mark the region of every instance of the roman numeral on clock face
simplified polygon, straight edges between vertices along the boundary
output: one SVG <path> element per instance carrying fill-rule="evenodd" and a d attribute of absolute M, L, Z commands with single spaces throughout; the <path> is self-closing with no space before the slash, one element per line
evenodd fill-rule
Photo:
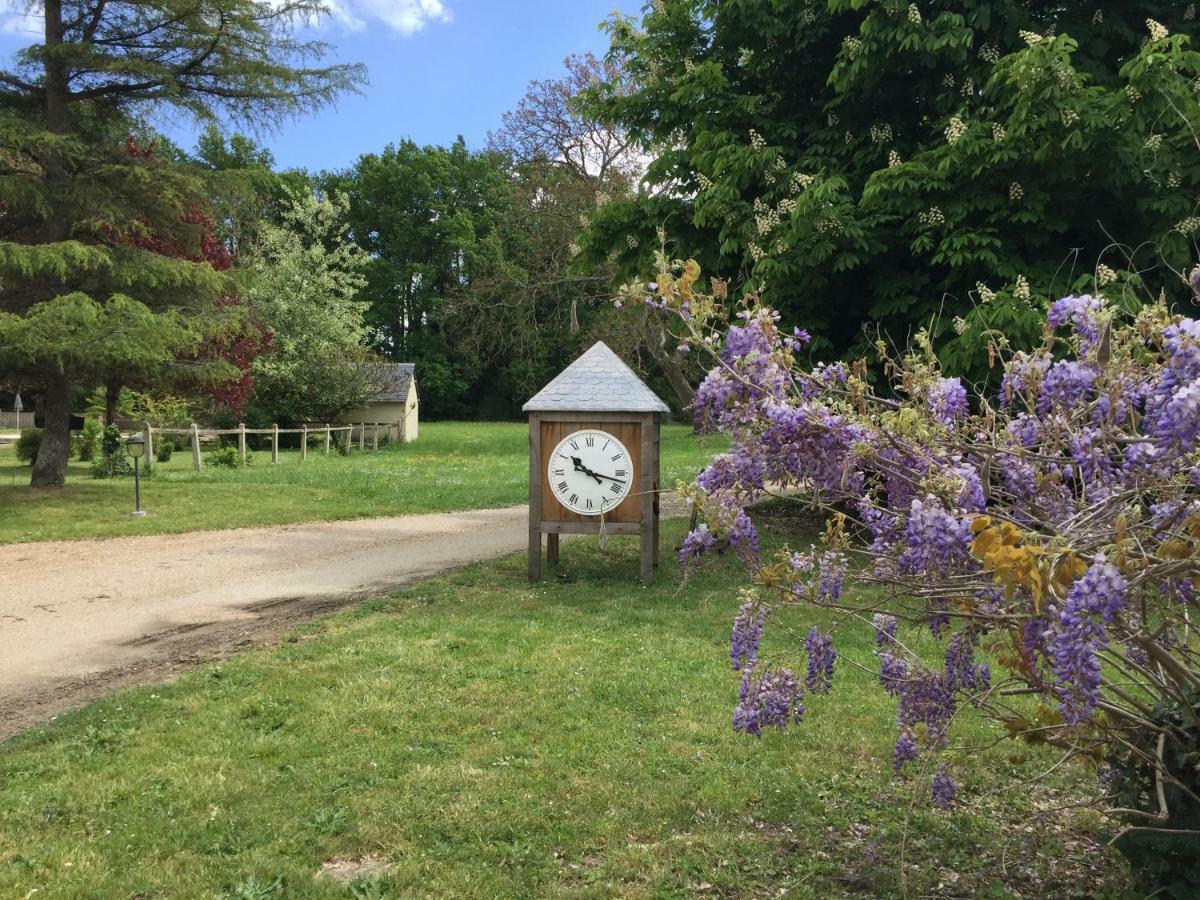
<path fill-rule="evenodd" d="M 574 504 L 578 503 L 578 494 L 572 493 L 569 499 L 569 503 Z"/>
<path fill-rule="evenodd" d="M 626 469 L 617 469 L 614 474 L 618 477 L 623 478 L 626 476 Z"/>
<path fill-rule="evenodd" d="M 562 481 L 557 484 L 557 488 L 560 493 L 564 493 L 568 490 L 569 486 L 566 481 Z"/>
<path fill-rule="evenodd" d="M 589 435 L 585 438 L 585 442 L 588 447 L 594 446 L 595 440 L 594 436 Z"/>
<path fill-rule="evenodd" d="M 611 483 L 610 488 L 611 492 L 615 494 L 620 492 L 621 488 L 621 485 L 617 483 Z"/>
<path fill-rule="evenodd" d="M 619 453 L 612 456 L 612 462 L 619 462 L 623 458 L 623 454 Z"/>

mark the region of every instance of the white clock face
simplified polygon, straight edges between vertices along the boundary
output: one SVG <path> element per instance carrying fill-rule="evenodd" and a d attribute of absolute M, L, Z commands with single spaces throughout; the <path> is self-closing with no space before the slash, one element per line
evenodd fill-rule
<path fill-rule="evenodd" d="M 560 504 L 579 515 L 596 515 L 611 511 L 627 497 L 631 488 L 633 468 L 628 449 L 615 437 L 606 431 L 586 429 L 569 434 L 557 445 L 551 455 L 547 470 L 547 484 Z"/>

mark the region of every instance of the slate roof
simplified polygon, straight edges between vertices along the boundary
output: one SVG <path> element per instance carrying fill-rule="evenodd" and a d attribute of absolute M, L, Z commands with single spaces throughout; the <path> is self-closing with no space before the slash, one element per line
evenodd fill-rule
<path fill-rule="evenodd" d="M 671 409 L 604 343 L 600 340 L 570 365 L 522 407 L 524 412 L 567 411 L 628 412 L 651 412 L 668 413 Z"/>
<path fill-rule="evenodd" d="M 380 380 L 380 393 L 373 398 L 373 402 L 403 402 L 407 400 L 410 386 L 414 378 L 415 364 L 409 363 L 387 363 L 379 366 Z"/>

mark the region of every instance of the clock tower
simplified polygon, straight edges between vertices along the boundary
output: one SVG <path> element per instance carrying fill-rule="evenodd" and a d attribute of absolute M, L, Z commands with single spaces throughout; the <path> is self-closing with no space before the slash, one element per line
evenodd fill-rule
<path fill-rule="evenodd" d="M 597 342 L 522 407 L 530 416 L 529 580 L 536 581 L 541 577 L 543 533 L 550 562 L 558 562 L 560 535 L 597 533 L 641 535 L 641 579 L 648 584 L 658 563 L 660 466 L 659 462 L 661 418 L 670 408 L 603 342 Z"/>

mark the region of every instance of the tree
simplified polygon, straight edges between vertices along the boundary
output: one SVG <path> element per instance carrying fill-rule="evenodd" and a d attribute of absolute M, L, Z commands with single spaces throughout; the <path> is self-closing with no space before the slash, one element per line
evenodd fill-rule
<path fill-rule="evenodd" d="M 350 170 L 323 179 L 322 189 L 343 193 L 349 200 L 350 235 L 371 259 L 362 296 L 368 303 L 367 321 L 379 349 L 391 359 L 416 363 L 421 379 L 423 409 L 431 416 L 469 415 L 468 392 L 481 373 L 479 361 L 465 353 L 439 323 L 446 299 L 453 292 L 468 290 L 479 270 L 493 267 L 501 253 L 496 229 L 507 213 L 510 190 L 504 159 L 494 152 L 471 152 L 461 139 L 449 147 L 422 147 L 408 140 L 386 148 L 382 153 L 363 155 Z"/>
<path fill-rule="evenodd" d="M 129 238 L 141 235 L 195 247 L 203 230 L 186 218 L 203 192 L 197 179 L 172 164 L 122 153 L 121 140 L 130 130 L 130 115 L 166 105 L 209 121 L 219 113 L 268 121 L 318 106 L 361 81 L 362 69 L 352 66 L 310 67 L 305 62 L 324 53 L 325 45 L 295 40 L 290 25 L 323 12 L 314 0 L 290 0 L 269 6 L 244 0 L 122 2 L 118 0 L 46 0 L 43 5 L 44 41 L 20 52 L 14 68 L 0 71 L 0 223 L 0 276 L 6 285 L 0 300 L 0 367 L 40 383 L 44 397 L 45 435 L 31 481 L 35 487 L 62 487 L 68 453 L 68 420 L 76 387 L 128 365 L 149 369 L 195 347 L 202 336 L 188 324 L 186 310 L 212 309 L 231 284 L 207 263 L 173 258 L 139 247 Z"/>
<path fill-rule="evenodd" d="M 1192 7 L 1166 0 L 999 4 L 986 0 L 853 2 L 849 0 L 657 0 L 640 21 L 612 19 L 613 51 L 624 60 L 625 79 L 614 87 L 599 82 L 587 91 L 593 116 L 625 130 L 655 154 L 646 181 L 662 190 L 604 207 L 581 242 L 587 260 L 616 255 L 624 273 L 644 271 L 655 243 L 646 239 L 657 224 L 710 271 L 765 294 L 785 318 L 812 330 L 826 354 L 863 344 L 862 324 L 871 321 L 900 338 L 926 325 L 953 368 L 982 376 L 980 352 L 993 328 L 1026 345 L 1038 340 L 1039 318 L 1028 299 L 1049 298 L 1103 279 L 1133 300 L 1149 300 L 1144 284 L 1162 284 L 1177 300 L 1186 297 L 1178 272 L 1189 263 L 1200 163 L 1192 137 L 1197 99 L 1186 87 L 1196 61 L 1187 39 L 1200 32 Z"/>
<path fill-rule="evenodd" d="M 337 193 L 321 199 L 305 191 L 292 195 L 279 224 L 266 223 L 244 262 L 253 284 L 245 294 L 257 317 L 272 334 L 272 351 L 256 358 L 252 367 L 255 406 L 273 421 L 328 421 L 338 413 L 372 398 L 378 390 L 375 368 L 366 349 L 370 335 L 363 319 L 367 304 L 359 299 L 370 261 L 365 252 L 346 237 L 347 200 Z"/>
<path fill-rule="evenodd" d="M 608 92 L 623 93 L 630 89 L 621 56 L 615 53 L 603 62 L 591 54 L 569 57 L 563 62 L 567 73 L 561 78 L 532 82 L 514 110 L 504 115 L 501 129 L 489 135 L 489 146 L 511 156 L 518 197 L 526 196 L 539 223 L 549 215 L 567 226 L 548 233 L 535 225 L 538 242 L 552 238 L 546 252 L 531 258 L 544 262 L 525 273 L 531 289 L 514 294 L 505 309 L 515 306 L 525 309 L 523 335 L 541 336 L 539 322 L 562 321 L 562 310 L 569 308 L 572 331 L 580 320 L 592 327 L 584 329 L 590 339 L 602 336 L 619 353 L 649 371 L 659 370 L 684 410 L 690 406 L 693 392 L 691 378 L 700 374 L 668 339 L 659 314 L 646 307 L 615 309 L 606 303 L 617 270 L 606 257 L 578 258 L 577 235 L 606 204 L 629 197 L 636 188 L 647 160 L 630 134 L 597 117 L 578 100 L 592 86 L 603 83 Z M 549 287 L 557 297 L 538 297 L 537 286 Z M 626 246 L 637 241 L 631 234 L 623 236 Z M 513 257 L 519 268 L 530 256 Z"/>

